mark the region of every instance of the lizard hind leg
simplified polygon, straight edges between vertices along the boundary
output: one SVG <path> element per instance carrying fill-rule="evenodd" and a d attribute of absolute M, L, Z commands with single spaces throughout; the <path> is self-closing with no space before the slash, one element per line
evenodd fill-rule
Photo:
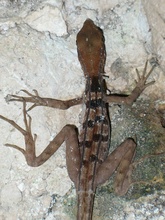
<path fill-rule="evenodd" d="M 26 102 L 24 99 L 23 104 L 23 115 L 24 119 L 25 129 L 24 129 L 17 124 L 17 123 L 12 120 L 0 115 L 0 119 L 4 120 L 10 124 L 20 132 L 21 132 L 24 137 L 25 145 L 25 149 L 22 148 L 16 145 L 7 143 L 6 146 L 14 148 L 20 151 L 24 155 L 28 165 L 34 167 L 40 166 L 41 165 L 45 162 L 54 154 L 64 141 L 65 141 L 66 145 L 66 158 L 68 173 L 72 181 L 77 185 L 78 175 L 80 163 L 80 153 L 78 145 L 78 137 L 77 128 L 73 125 L 67 125 L 62 128 L 62 129 L 47 146 L 39 156 L 36 156 L 35 147 L 36 140 L 37 136 L 36 134 L 32 135 L 31 125 L 32 119 L 27 113 L 26 108 Z"/>
<path fill-rule="evenodd" d="M 135 153 L 136 146 L 136 142 L 132 138 L 128 138 L 118 146 L 106 159 L 100 166 L 96 174 L 96 186 L 102 184 L 111 177 L 112 174 L 117 170 L 115 181 L 115 193 L 121 196 L 124 195 L 128 191 L 129 187 L 131 184 L 131 176 L 133 168 L 132 163 Z"/>
<path fill-rule="evenodd" d="M 25 129 L 24 129 L 17 124 L 16 122 L 1 115 L 0 116 L 1 119 L 9 123 L 10 124 L 20 132 L 21 132 L 24 137 L 25 141 L 25 143 L 28 143 L 28 145 L 31 145 L 30 150 L 30 152 L 29 153 L 29 148 L 26 147 L 25 151 L 23 148 L 22 148 L 14 144 L 12 144 L 6 143 L 5 146 L 14 148 L 20 151 L 25 157 L 27 162 L 31 167 L 31 163 L 30 165 L 28 154 L 35 156 L 35 144 L 37 136 L 35 133 L 33 138 L 31 131 L 31 121 L 32 121 L 31 117 L 27 114 L 26 109 L 26 103 L 27 102 L 23 101 L 23 113 L 24 119 Z M 27 146 L 27 144 L 25 145 Z M 31 159 L 31 156 L 30 157 Z"/>
<path fill-rule="evenodd" d="M 132 183 L 132 179 L 131 177 L 134 167 L 132 163 L 135 155 L 135 151 L 136 145 L 132 142 L 130 147 L 127 152 L 126 152 L 122 158 L 118 167 L 117 170 L 114 182 L 114 186 L 115 192 L 117 195 L 122 196 L 126 194 L 129 188 Z"/>

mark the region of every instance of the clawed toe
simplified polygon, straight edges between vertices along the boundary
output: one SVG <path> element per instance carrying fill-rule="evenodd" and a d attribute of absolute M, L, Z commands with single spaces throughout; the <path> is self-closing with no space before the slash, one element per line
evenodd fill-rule
<path fill-rule="evenodd" d="M 148 73 L 147 74 L 147 69 L 148 61 L 146 61 L 144 69 L 142 74 L 140 77 L 140 74 L 137 68 L 136 71 L 138 80 L 135 80 L 136 83 L 138 87 L 139 87 L 143 90 L 147 87 L 155 83 L 155 82 L 154 80 L 148 83 L 146 83 L 147 80 L 150 75 L 156 66 L 157 65 L 153 65 L 151 69 L 150 69 Z"/>

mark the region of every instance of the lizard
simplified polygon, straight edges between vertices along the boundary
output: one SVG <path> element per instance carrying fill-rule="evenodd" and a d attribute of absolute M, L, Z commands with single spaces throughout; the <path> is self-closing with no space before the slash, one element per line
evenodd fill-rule
<path fill-rule="evenodd" d="M 140 95 L 146 87 L 151 85 L 156 81 L 146 82 L 155 66 L 153 66 L 147 74 L 147 61 L 141 76 L 136 68 L 137 75 L 136 86 L 130 95 L 125 96 L 113 94 L 107 94 L 107 90 L 104 72 L 106 57 L 105 41 L 102 29 L 95 25 L 91 19 L 87 19 L 84 23 L 82 29 L 78 32 L 76 41 L 78 56 L 86 81 L 86 85 L 84 95 L 79 98 L 75 98 L 68 100 L 61 100 L 39 96 L 38 92 L 34 89 L 34 95 L 26 90 L 22 90 L 27 96 L 9 95 L 9 101 L 18 101 L 23 103 L 23 113 L 25 129 L 21 127 L 12 120 L 0 115 L 0 118 L 11 124 L 15 128 L 24 135 L 25 149 L 13 144 L 6 144 L 6 146 L 14 148 L 20 151 L 24 155 L 28 165 L 34 167 L 40 166 L 54 154 L 64 141 L 66 145 L 66 163 L 68 174 L 75 186 L 77 194 L 77 220 L 92 220 L 94 200 L 96 188 L 107 181 L 117 168 L 115 183 L 115 192 L 119 195 L 124 195 L 128 190 L 131 183 L 132 163 L 135 153 L 137 144 L 135 139 L 130 137 L 123 142 L 109 155 L 109 150 L 111 131 L 111 126 L 108 108 L 109 103 L 114 103 L 132 105 Z M 37 136 L 32 134 L 31 123 L 32 119 L 27 112 L 26 103 L 33 103 L 28 111 L 38 106 L 45 106 L 65 110 L 75 105 L 84 104 L 86 108 L 81 130 L 79 135 L 76 125 L 66 124 L 62 129 L 47 146 L 40 155 L 36 156 L 35 148 L 35 144 Z"/>

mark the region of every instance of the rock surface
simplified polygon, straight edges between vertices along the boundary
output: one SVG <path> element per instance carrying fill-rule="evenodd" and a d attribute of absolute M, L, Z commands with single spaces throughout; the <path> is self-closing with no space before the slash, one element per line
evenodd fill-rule
<path fill-rule="evenodd" d="M 155 80 L 155 84 L 146 89 L 141 97 L 145 100 L 150 100 L 154 103 L 165 99 L 165 61 L 164 57 L 165 51 L 165 30 L 164 17 L 165 5 L 163 0 L 155 1 L 126 0 L 122 1 L 118 0 L 91 0 L 90 2 L 82 0 L 77 1 L 73 0 L 42 0 L 1 0 L 0 5 L 0 64 L 1 70 L 0 77 L 0 93 L 1 107 L 0 114 L 15 120 L 20 126 L 24 127 L 22 113 L 22 104 L 17 102 L 7 104 L 4 98 L 9 94 L 23 94 L 20 90 L 25 89 L 32 93 L 35 88 L 41 96 L 50 97 L 63 100 L 81 96 L 84 90 L 85 84 L 82 70 L 78 61 L 76 47 L 76 36 L 86 19 L 90 18 L 103 29 L 105 38 L 107 55 L 105 72 L 109 76 L 107 80 L 108 88 L 113 92 L 122 92 L 129 93 L 135 86 L 134 80 L 136 76 L 135 68 L 143 69 L 146 59 L 151 64 L 158 62 L 159 64 L 149 78 L 150 81 Z M 21 220 L 59 219 L 66 220 L 75 219 L 76 207 L 75 201 L 76 197 L 74 187 L 68 176 L 66 169 L 64 144 L 43 166 L 35 168 L 28 167 L 22 154 L 15 150 L 4 147 L 4 143 L 12 143 L 24 148 L 24 141 L 22 135 L 7 123 L 1 120 L 0 125 L 1 130 L 0 147 L 0 220 Z M 29 112 L 32 118 L 32 132 L 38 134 L 37 143 L 37 155 L 41 152 L 66 123 L 75 124 L 80 127 L 79 118 L 81 107 L 77 106 L 64 111 L 39 107 Z M 143 197 L 142 201 L 130 202 L 126 200 L 121 200 L 120 204 L 125 204 L 118 213 L 110 213 L 113 208 L 109 207 L 110 212 L 105 214 L 100 211 L 99 200 L 96 195 L 96 202 L 95 219 L 132 219 L 156 219 L 163 220 L 165 215 L 163 204 L 165 192 L 155 193 L 152 202 L 151 196 Z"/>

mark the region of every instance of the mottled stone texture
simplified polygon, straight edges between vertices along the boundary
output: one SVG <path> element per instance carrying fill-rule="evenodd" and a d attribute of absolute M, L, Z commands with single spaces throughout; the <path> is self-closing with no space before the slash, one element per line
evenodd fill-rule
<path fill-rule="evenodd" d="M 136 76 L 135 68 L 142 69 L 147 59 L 152 63 L 158 60 L 159 65 L 148 80 L 157 80 L 154 85 L 146 89 L 141 98 L 160 101 L 165 99 L 165 61 L 164 57 L 165 51 L 165 30 L 164 17 L 165 5 L 163 0 L 155 1 L 126 0 L 122 1 L 118 0 L 93 0 L 89 1 L 81 0 L 42 0 L 0 0 L 0 101 L 1 105 L 0 114 L 15 120 L 19 125 L 23 127 L 22 103 L 13 103 L 7 104 L 4 98 L 9 94 L 22 94 L 20 90 L 25 89 L 31 92 L 35 88 L 41 96 L 52 97 L 59 99 L 67 99 L 81 96 L 85 85 L 82 71 L 77 57 L 76 42 L 76 35 L 86 18 L 90 18 L 103 29 L 105 37 L 107 55 L 105 72 L 109 77 L 106 82 L 111 91 L 116 92 L 124 91 L 128 94 L 135 85 L 134 80 Z M 4 147 L 4 143 L 12 143 L 24 148 L 24 141 L 22 135 L 1 119 L 0 127 L 0 220 L 23 220 L 60 219 L 64 220 L 75 219 L 76 204 L 71 202 L 75 195 L 73 185 L 68 176 L 65 165 L 65 144 L 61 147 L 55 155 L 41 167 L 35 168 L 28 167 L 22 154 L 15 150 Z M 81 107 L 77 106 L 65 111 L 38 107 L 29 112 L 32 117 L 32 131 L 38 135 L 37 142 L 37 152 L 39 154 L 64 125 L 68 123 L 79 125 Z M 112 219 L 124 219 L 125 213 L 121 212 L 111 214 Z M 102 216 L 98 210 L 94 211 L 98 219 L 111 219 Z M 128 219 L 137 219 L 134 215 L 129 211 Z M 96 197 L 96 209 L 101 208 Z"/>

